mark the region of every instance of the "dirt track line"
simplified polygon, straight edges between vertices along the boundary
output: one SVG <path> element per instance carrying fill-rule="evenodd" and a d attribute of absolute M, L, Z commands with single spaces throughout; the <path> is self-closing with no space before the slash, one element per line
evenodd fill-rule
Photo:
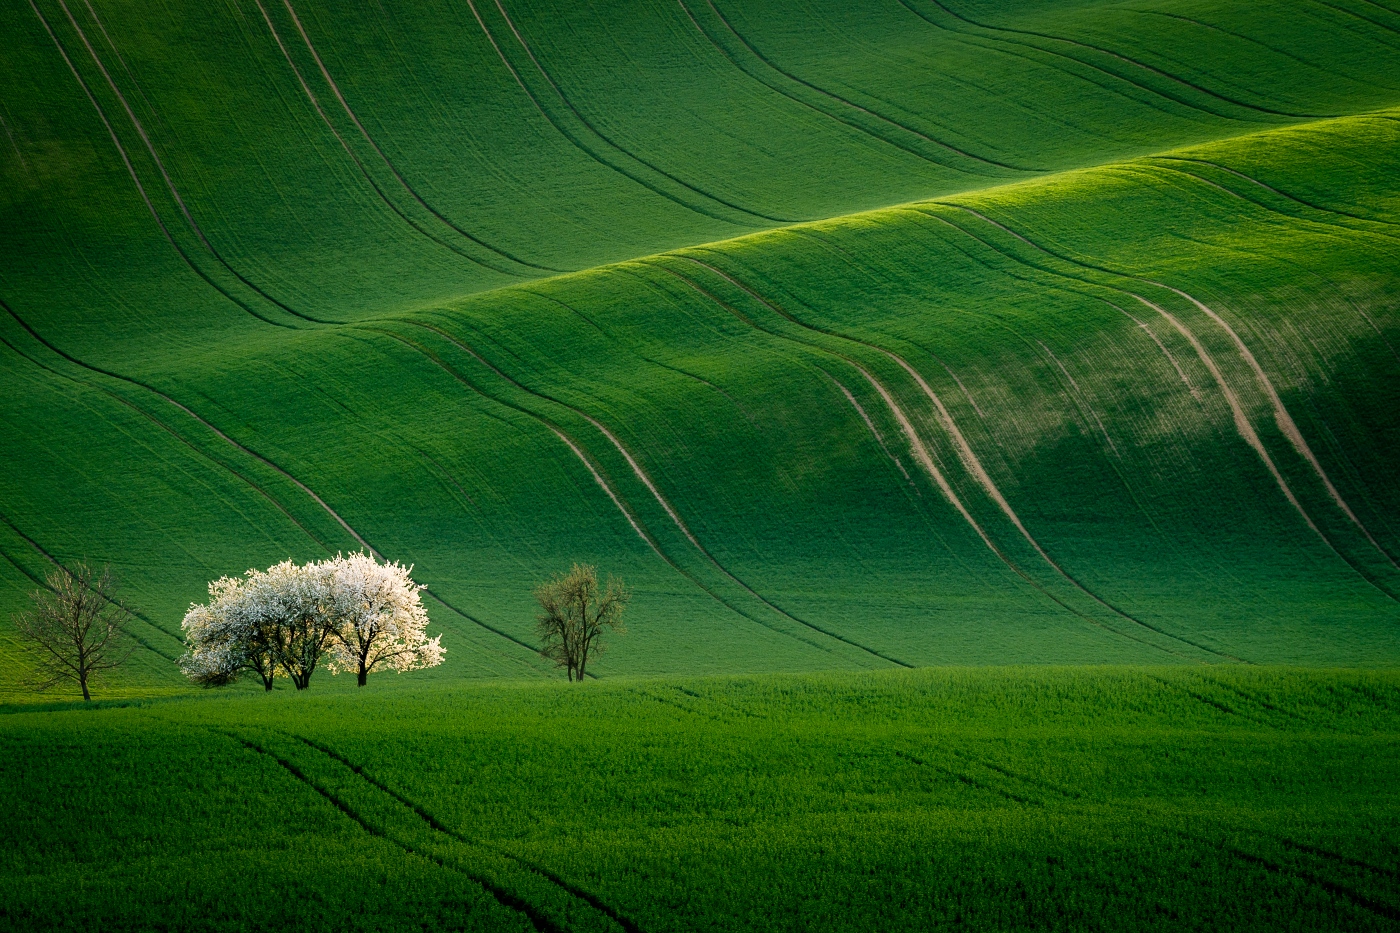
<path fill-rule="evenodd" d="M 300 735 L 286 733 L 293 738 L 336 761 L 376 789 L 394 799 L 417 816 L 434 831 L 467 845 L 491 849 L 544 878 L 569 894 L 582 900 L 620 925 L 628 933 L 643 933 L 640 927 L 594 895 L 566 881 L 554 872 L 503 849 L 468 837 L 448 827 L 415 801 L 372 776 L 363 768 L 329 747 Z"/>
<path fill-rule="evenodd" d="M 1146 322 L 1140 320 L 1124 309 L 1110 302 L 1106 302 L 1112 307 L 1124 314 L 1149 336 L 1170 363 L 1192 395 L 1199 402 L 1204 402 L 1201 394 L 1187 376 L 1184 370 L 1162 341 L 1151 329 Z"/>
<path fill-rule="evenodd" d="M 1050 41 L 1061 42 L 1100 53 L 1225 103 L 1254 112 L 1296 119 L 1328 119 L 1337 115 L 1297 114 L 1274 110 L 1236 100 L 1191 82 L 1138 60 L 1099 46 L 1064 37 L 1007 27 L 992 26 L 975 21 L 954 11 L 938 0 L 927 0 L 954 18 L 987 31 L 1009 33 L 1032 36 Z"/>
<path fill-rule="evenodd" d="M 423 198 L 388 157 L 362 124 L 327 69 L 289 0 L 282 1 L 324 78 L 344 110 L 364 138 L 411 197 L 433 216 L 453 231 L 484 249 L 520 265 L 540 271 L 555 273 L 562 273 L 566 271 L 537 264 L 520 258 L 503 249 L 492 245 L 458 226 Z M 349 153 L 349 148 L 332 125 L 284 48 L 284 55 L 321 116 Z M 256 1 L 280 48 L 282 43 L 262 5 L 261 0 Z M 495 269 L 506 274 L 521 275 L 514 271 Z M 475 257 L 466 256 L 473 261 L 486 266 Z M 358 165 L 359 160 L 351 153 Z"/>
<path fill-rule="evenodd" d="M 887 458 L 893 462 L 905 478 L 912 484 L 912 478 L 899 460 L 889 451 L 882 437 L 868 414 L 850 390 L 842 383 L 823 369 L 824 373 L 840 390 L 859 415 Z M 867 379 L 872 378 L 866 374 Z"/>
<path fill-rule="evenodd" d="M 295 325 L 284 323 L 267 317 L 230 293 L 212 279 L 194 263 L 184 249 L 175 239 L 160 215 L 136 172 L 127 152 L 89 86 L 79 73 L 47 21 L 33 0 L 29 0 L 30 6 L 53 42 L 57 50 L 99 117 L 141 197 L 164 236 L 187 266 L 211 287 L 245 312 L 267 324 L 288 329 L 298 329 Z"/>
<path fill-rule="evenodd" d="M 566 933 L 565 929 L 543 915 L 534 907 L 510 892 L 433 854 L 417 850 L 370 823 L 347 803 L 318 784 L 291 762 L 236 733 L 222 733 L 255 753 L 273 761 L 297 780 L 315 792 L 372 836 L 390 842 L 408 854 L 420 857 L 443 869 L 462 875 L 478 885 L 489 894 L 503 907 L 523 915 L 538 933 Z"/>
<path fill-rule="evenodd" d="M 1189 301 L 1225 331 L 1234 343 L 1238 352 L 1252 370 L 1271 403 L 1276 424 L 1295 449 L 1311 466 L 1335 502 L 1378 552 L 1387 558 L 1395 569 L 1400 570 L 1400 563 L 1384 549 L 1349 506 L 1335 487 L 1290 414 L 1282 402 L 1275 387 L 1253 354 L 1235 330 L 1216 312 L 1194 297 L 1179 289 L 1157 282 L 1150 283 L 1166 289 Z"/>
<path fill-rule="evenodd" d="M 1131 293 L 1131 296 L 1160 315 L 1190 343 L 1200 360 L 1210 372 L 1231 410 L 1236 431 L 1256 453 L 1267 468 L 1282 492 L 1311 529 L 1326 542 L 1326 538 L 1298 500 L 1266 449 L 1248 418 L 1236 393 L 1227 382 L 1215 361 L 1194 333 L 1171 313 L 1142 296 Z"/>
<path fill-rule="evenodd" d="M 1379 553 L 1399 570 L 1400 564 L 1380 546 L 1341 499 L 1314 456 L 1251 352 L 1230 326 L 1212 310 L 1184 291 L 1142 276 L 1130 275 L 1076 261 L 1054 253 L 994 220 L 970 208 L 955 204 L 944 204 L 980 219 L 1044 254 L 1079 267 L 1138 281 L 1175 293 L 1200 309 L 1228 333 L 1264 388 L 1273 404 L 1276 423 L 1298 452 L 1307 459 L 1338 503 Z M 1245 414 L 1237 396 L 1226 382 L 1218 367 L 1195 335 L 1169 312 L 1142 296 L 1122 288 L 1082 280 L 1089 284 L 1110 289 L 1138 300 L 1167 319 L 1193 346 L 1201 360 L 1211 372 L 1231 408 L 1236 426 L 1241 436 L 1260 456 L 1286 496 L 1309 526 L 1328 547 L 1375 588 L 1393 600 L 1400 600 L 1353 563 L 1325 536 L 1300 504 L 1268 454 Z M 949 223 L 948 225 L 968 236 L 974 236 Z"/>
<path fill-rule="evenodd" d="M 646 487 L 678 528 L 708 563 L 723 575 L 777 614 L 799 625 L 899 666 L 908 667 L 912 665 L 795 616 L 771 602 L 721 564 L 705 546 L 701 544 L 672 505 L 629 451 L 607 427 L 585 412 L 546 394 L 529 389 L 500 370 L 481 356 L 473 349 L 439 328 L 415 321 L 408 323 L 433 331 L 476 359 L 497 375 L 526 393 L 566 409 L 587 421 L 603 434 L 624 458 L 636 476 Z M 627 517 L 639 534 L 665 561 L 726 606 L 761 625 L 771 628 L 722 599 L 677 565 L 641 527 L 608 486 L 604 485 L 604 489 Z M 547 426 L 563 439 L 585 463 L 601 485 L 601 476 L 573 442 L 566 438 L 560 429 L 546 422 Z"/>
<path fill-rule="evenodd" d="M 269 295 L 232 267 L 212 244 L 189 210 L 158 154 L 143 125 L 113 79 L 66 4 L 65 0 L 57 0 L 90 56 L 131 121 L 158 169 L 169 191 L 189 225 L 209 253 L 243 284 L 267 301 L 291 315 L 313 323 L 321 324 L 342 323 L 320 319 L 295 310 L 279 300 Z"/>
<path fill-rule="evenodd" d="M 1069 605 L 1032 578 L 999 548 L 963 504 L 934 462 L 908 417 L 893 399 L 893 395 L 854 359 L 829 349 L 802 342 L 761 327 L 724 302 L 684 276 L 661 266 L 655 266 L 687 283 L 694 289 L 757 330 L 820 352 L 829 353 L 857 369 L 870 381 L 895 416 L 907 438 L 911 438 L 911 452 L 930 475 L 948 500 L 977 533 L 992 552 L 1015 574 L 1066 611 L 1095 627 L 1159 651 L 1202 663 L 1207 663 L 1110 627 Z M 1236 661 L 1243 660 L 1151 626 L 1104 601 L 1047 558 L 1051 566 L 1076 588 L 1117 615 L 1143 628 L 1210 654 Z M 799 321 L 777 306 L 717 268 L 695 259 L 683 256 L 679 257 L 707 269 L 731 283 L 797 326 L 894 356 L 883 348 L 841 335 L 822 331 Z"/>
<path fill-rule="evenodd" d="M 1042 172 L 1047 170 L 1015 166 L 973 154 L 864 107 L 802 79 L 778 66 L 760 51 L 736 29 L 711 0 L 703 0 L 728 31 L 765 67 L 775 73 L 841 105 L 850 108 L 917 138 L 974 162 L 1018 172 Z M 960 172 L 964 170 L 938 163 L 914 149 L 875 133 L 866 128 L 813 105 L 754 75 L 746 69 L 704 29 L 683 0 L 676 0 L 697 30 L 717 51 L 743 73 L 786 98 L 851 128 L 935 164 Z"/>
<path fill-rule="evenodd" d="M 1228 383 L 1215 361 L 1194 333 L 1172 314 L 1141 295 L 1114 286 L 1105 286 L 1133 298 L 1159 314 L 1189 342 L 1202 362 L 1210 372 L 1230 407 L 1237 432 L 1262 460 L 1285 496 L 1312 530 L 1335 551 L 1331 544 L 1301 505 L 1265 448 L 1250 422 L 1236 393 Z M 1012 236 L 1031 247 L 1052 256 L 1053 254 L 1016 232 L 974 210 L 958 205 L 948 205 L 978 218 Z M 954 225 L 948 225 L 965 233 Z"/>
<path fill-rule="evenodd" d="M 717 268 L 701 261 L 682 256 L 689 261 L 707 269 L 741 289 L 760 302 L 800 327 L 863 346 L 887 356 L 908 372 L 932 402 L 944 428 L 952 436 L 964 467 L 968 469 L 1041 557 L 1062 577 L 1076 589 L 1116 615 L 1142 628 L 1207 653 L 1236 662 L 1247 663 L 1244 659 L 1200 644 L 1147 623 L 1108 602 L 1086 587 L 1050 557 L 1025 528 L 995 485 L 943 404 L 916 369 L 901 357 L 880 346 L 803 323 L 751 289 Z M 1096 622 L 1078 611 L 1071 609 L 1074 613 L 1087 621 L 1133 640 L 1142 641 Z M 1024 578 L 1030 580 L 1026 574 L 1008 562 L 1009 566 Z M 1177 654 L 1169 649 L 1143 642 L 1168 653 Z"/>
<path fill-rule="evenodd" d="M 1121 459 L 1121 455 L 1103 423 L 1089 401 L 1087 396 L 1080 387 L 1063 363 L 1046 344 L 1037 339 L 1036 342 L 1056 365 L 1067 380 L 1080 404 L 1092 417 L 1105 441 L 1116 457 Z"/>
<path fill-rule="evenodd" d="M 642 539 L 668 566 L 727 609 L 755 624 L 799 641 L 819 650 L 830 651 L 828 647 L 776 627 L 758 618 L 721 596 L 666 554 L 640 521 L 604 479 L 600 470 L 584 452 L 582 448 L 547 418 L 485 392 L 440 359 L 428 349 L 398 334 L 375 328 L 368 328 L 403 343 L 426 357 L 450 376 L 479 396 L 514 410 L 543 425 L 557 435 L 584 464 L 594 478 Z M 436 327 L 418 322 L 406 322 L 437 333 L 521 391 L 574 411 L 561 403 L 527 389 L 496 368 L 472 349 Z M 728 572 L 701 548 L 701 552 L 718 570 L 783 617 L 824 634 L 830 633 L 794 617 L 771 604 Z M 847 641 L 839 636 L 830 635 L 838 640 Z"/>

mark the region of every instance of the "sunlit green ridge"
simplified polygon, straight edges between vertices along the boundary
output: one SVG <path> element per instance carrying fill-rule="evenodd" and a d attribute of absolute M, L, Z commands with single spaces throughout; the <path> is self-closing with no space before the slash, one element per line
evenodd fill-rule
<path fill-rule="evenodd" d="M 235 0 L 211 9 L 41 0 L 0 10 L 9 45 L 0 62 L 0 381 L 0 610 L 16 610 L 54 559 L 111 560 L 143 613 L 125 689 L 178 688 L 179 616 L 211 577 L 362 546 L 413 565 L 450 655 L 430 677 L 535 676 L 530 585 L 574 559 L 594 560 L 638 589 L 627 636 L 596 668 L 608 673 L 727 672 L 1022 662 L 1393 662 L 1400 651 L 1400 336 L 1397 317 L 1400 14 L 1378 3 L 943 4 L 927 0 L 850 4 L 627 3 L 588 5 L 447 0 L 404 8 Z M 7 640 L 0 658 L 7 690 L 24 668 Z"/>

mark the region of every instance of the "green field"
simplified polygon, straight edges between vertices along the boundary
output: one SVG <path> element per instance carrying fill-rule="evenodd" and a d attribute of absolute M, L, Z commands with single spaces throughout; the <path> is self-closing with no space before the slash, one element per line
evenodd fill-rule
<path fill-rule="evenodd" d="M 604 681 L 582 689 L 564 683 L 393 690 L 373 697 L 284 693 L 238 701 L 181 701 L 0 716 L 0 772 L 11 802 L 0 814 L 2 836 L 27 842 L 0 855 L 0 926 L 16 929 L 158 929 L 823 930 L 921 929 L 1028 930 L 1394 930 L 1400 920 L 1400 793 L 1393 776 L 1400 750 L 1400 682 L 1394 674 L 1234 668 L 1028 668 Z"/>
<path fill-rule="evenodd" d="M 0 610 L 16 610 L 53 560 L 110 560 L 141 612 L 141 651 L 119 690 L 180 690 L 178 617 L 212 577 L 362 546 L 414 566 L 449 654 L 436 679 L 547 674 L 531 651 L 531 586 L 576 558 L 596 562 L 637 588 L 627 645 L 599 662 L 598 674 L 722 673 L 985 663 L 1393 663 L 1400 655 L 1400 337 L 1396 337 L 1400 126 L 1400 16 L 1374 4 L 1037 4 L 991 9 L 908 2 L 734 7 L 708 2 L 546 6 L 445 0 L 398 11 L 232 0 L 208 10 L 47 1 L 6 5 L 0 203 L 0 380 Z M 3 688 L 18 698 L 24 660 L 3 646 Z"/>
<path fill-rule="evenodd" d="M 1400 5 L 1394 0 L 610 0 L 606 1 L 12 0 L 0 4 L 0 789 L 0 926 L 21 929 L 793 929 L 1393 929 L 1400 925 L 1397 722 L 1400 652 Z M 182 678 L 180 618 L 213 578 L 361 549 L 413 566 L 447 661 L 428 672 L 372 675 L 365 691 L 318 671 L 307 696 L 245 684 L 211 694 Z M 58 562 L 110 563 L 135 609 L 132 658 L 78 710 L 75 688 L 37 695 L 12 617 Z M 627 631 L 574 687 L 537 654 L 532 588 L 577 560 L 628 582 Z"/>

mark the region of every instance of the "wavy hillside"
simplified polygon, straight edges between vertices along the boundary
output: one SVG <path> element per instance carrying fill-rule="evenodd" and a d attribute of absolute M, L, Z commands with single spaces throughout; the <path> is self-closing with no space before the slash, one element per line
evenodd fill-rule
<path fill-rule="evenodd" d="M 129 688 L 177 687 L 178 617 L 210 577 L 361 546 L 415 565 L 450 655 L 436 677 L 535 674 L 530 585 L 573 559 L 593 559 L 637 588 L 630 635 L 597 668 L 603 673 L 879 667 L 990 662 L 1394 662 L 1400 655 L 1400 114 L 1400 13 L 1372 0 L 1231 6 L 1212 2 L 741 4 L 700 0 L 581 4 L 443 0 L 404 7 L 235 0 L 213 7 L 35 0 L 0 10 L 9 46 L 0 61 L 0 381 L 0 607 L 8 616 L 53 560 L 111 560 L 143 614 Z M 24 666 L 8 640 L 0 661 L 7 689 Z"/>

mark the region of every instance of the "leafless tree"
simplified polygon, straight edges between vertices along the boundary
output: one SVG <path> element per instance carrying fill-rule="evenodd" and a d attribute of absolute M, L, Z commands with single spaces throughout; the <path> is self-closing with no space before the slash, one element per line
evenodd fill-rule
<path fill-rule="evenodd" d="M 583 681 L 588 662 L 603 651 L 601 639 L 604 628 L 625 635 L 621 617 L 631 595 L 622 582 L 612 578 L 600 589 L 594 566 L 574 564 L 569 572 L 537 587 L 535 595 L 543 610 L 537 618 L 537 631 L 542 642 L 541 655 L 567 670 L 569 681 Z"/>
<path fill-rule="evenodd" d="M 32 593 L 33 609 L 16 615 L 15 620 L 18 631 L 38 661 L 39 676 L 33 685 L 41 691 L 66 680 L 77 681 L 85 701 L 91 701 L 90 684 L 105 672 L 117 667 L 129 657 L 132 649 L 123 635 L 133 613 L 117 597 L 117 584 L 108 566 L 97 571 L 80 561 L 71 568 L 61 566 L 46 576 L 47 591 L 39 590 Z"/>

